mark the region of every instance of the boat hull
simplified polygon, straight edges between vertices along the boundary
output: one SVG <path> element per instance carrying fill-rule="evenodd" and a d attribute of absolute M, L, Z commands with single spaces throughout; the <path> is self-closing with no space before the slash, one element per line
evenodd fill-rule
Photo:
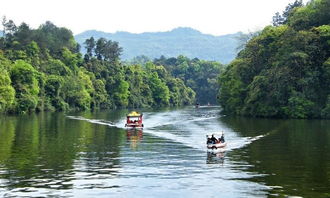
<path fill-rule="evenodd" d="M 137 125 L 133 124 L 125 124 L 126 129 L 127 128 L 131 128 L 142 129 L 143 127 L 143 123 L 142 125 L 138 124 Z"/>
<path fill-rule="evenodd" d="M 227 143 L 225 142 L 223 143 L 209 144 L 207 144 L 207 149 L 216 150 L 216 149 L 220 149 L 226 147 Z"/>

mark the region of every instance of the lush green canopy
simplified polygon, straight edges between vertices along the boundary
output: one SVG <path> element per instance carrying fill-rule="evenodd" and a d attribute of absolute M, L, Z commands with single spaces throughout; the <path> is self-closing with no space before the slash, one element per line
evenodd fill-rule
<path fill-rule="evenodd" d="M 159 59 L 155 59 L 154 63 L 158 65 L 162 65 L 175 77 L 180 79 L 188 86 L 196 92 L 196 103 L 206 104 L 210 103 L 215 105 L 217 102 L 217 90 L 219 89 L 218 80 L 218 76 L 223 68 L 223 65 L 217 62 L 200 60 L 196 58 L 194 59 L 190 59 L 184 56 L 180 56 L 176 58 L 170 58 L 160 57 Z"/>
<path fill-rule="evenodd" d="M 291 9 L 284 24 L 280 25 L 266 27 L 256 36 L 249 41 L 233 62 L 229 64 L 225 70 L 220 76 L 219 85 L 220 83 L 219 100 L 225 114 L 232 114 L 265 117 L 313 118 L 330 118 L 330 16 L 330 0 L 313 0 L 305 6 L 298 6 Z"/>
<path fill-rule="evenodd" d="M 0 38 L 0 112 L 23 113 L 37 111 L 53 110 L 62 111 L 73 109 L 82 110 L 94 108 L 115 108 L 161 106 L 174 106 L 191 104 L 195 102 L 195 92 L 184 84 L 182 80 L 174 77 L 162 66 L 157 66 L 150 62 L 146 66 L 129 64 L 125 66 L 119 59 L 122 49 L 117 42 L 101 38 L 97 40 L 93 38 L 87 39 L 85 43 L 87 53 L 83 58 L 79 51 L 80 46 L 75 41 L 71 31 L 65 28 L 60 28 L 48 21 L 36 29 L 32 29 L 24 23 L 17 27 L 12 20 L 7 21 L 4 17 L 3 24 L 4 36 Z"/>

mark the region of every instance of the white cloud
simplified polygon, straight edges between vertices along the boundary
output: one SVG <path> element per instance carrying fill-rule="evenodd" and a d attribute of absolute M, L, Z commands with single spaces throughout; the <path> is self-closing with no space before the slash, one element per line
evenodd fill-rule
<path fill-rule="evenodd" d="M 273 14 L 278 11 L 282 12 L 288 3 L 292 3 L 295 0 L 95 0 L 91 1 L 83 0 L 58 0 L 54 1 L 46 0 L 31 0 L 27 1 L 15 0 L 11 0 L 2 2 L 0 8 L 0 16 L 6 15 L 8 19 L 13 19 L 16 24 L 20 24 L 23 21 L 35 28 L 46 21 L 52 21 L 55 25 L 69 28 L 76 34 L 86 30 L 93 29 L 101 30 L 106 32 L 127 31 L 136 33 L 156 31 L 167 31 L 179 26 L 192 27 L 204 33 L 219 35 L 241 31 L 245 31 L 259 29 L 271 23 Z"/>

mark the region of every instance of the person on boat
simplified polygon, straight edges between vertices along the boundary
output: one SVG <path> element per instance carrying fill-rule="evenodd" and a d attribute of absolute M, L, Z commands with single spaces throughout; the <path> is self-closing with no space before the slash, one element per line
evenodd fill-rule
<path fill-rule="evenodd" d="M 226 142 L 225 141 L 223 133 L 219 139 L 219 142 L 222 143 Z"/>
<path fill-rule="evenodd" d="M 211 138 L 210 138 L 212 143 L 214 144 L 217 143 L 217 139 L 215 138 L 213 134 L 212 134 Z"/>

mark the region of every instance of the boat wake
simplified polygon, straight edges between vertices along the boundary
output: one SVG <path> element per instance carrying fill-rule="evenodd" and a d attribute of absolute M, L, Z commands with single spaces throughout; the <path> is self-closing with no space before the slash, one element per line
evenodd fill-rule
<path fill-rule="evenodd" d="M 193 116 L 189 116 L 191 112 L 171 111 L 170 112 L 152 113 L 145 112 L 145 116 L 148 121 L 143 130 L 143 133 L 147 133 L 151 135 L 169 140 L 173 142 L 179 143 L 196 150 L 203 151 L 207 151 L 205 133 L 212 131 L 225 131 L 225 138 L 227 143 L 227 147 L 220 149 L 224 152 L 242 148 L 262 138 L 266 137 L 269 133 L 252 137 L 242 137 L 237 135 L 237 133 L 222 125 L 216 120 L 220 117 L 217 113 L 207 114 L 202 114 Z M 111 127 L 121 128 L 125 128 L 124 126 L 125 118 L 116 123 L 101 119 L 90 119 L 79 116 L 66 116 L 70 119 L 85 121 L 90 123 L 104 125 Z"/>
<path fill-rule="evenodd" d="M 81 116 L 67 116 L 67 118 L 77 120 L 85 121 L 95 124 L 106 125 L 111 127 L 115 127 L 119 128 L 116 124 L 110 121 L 104 120 L 92 119 L 88 119 Z"/>
<path fill-rule="evenodd" d="M 253 137 L 236 137 L 235 139 L 231 140 L 228 141 L 227 148 L 225 149 L 232 150 L 239 149 L 247 146 L 256 141 L 269 135 L 269 133 L 265 133 L 267 134 L 260 135 Z"/>

